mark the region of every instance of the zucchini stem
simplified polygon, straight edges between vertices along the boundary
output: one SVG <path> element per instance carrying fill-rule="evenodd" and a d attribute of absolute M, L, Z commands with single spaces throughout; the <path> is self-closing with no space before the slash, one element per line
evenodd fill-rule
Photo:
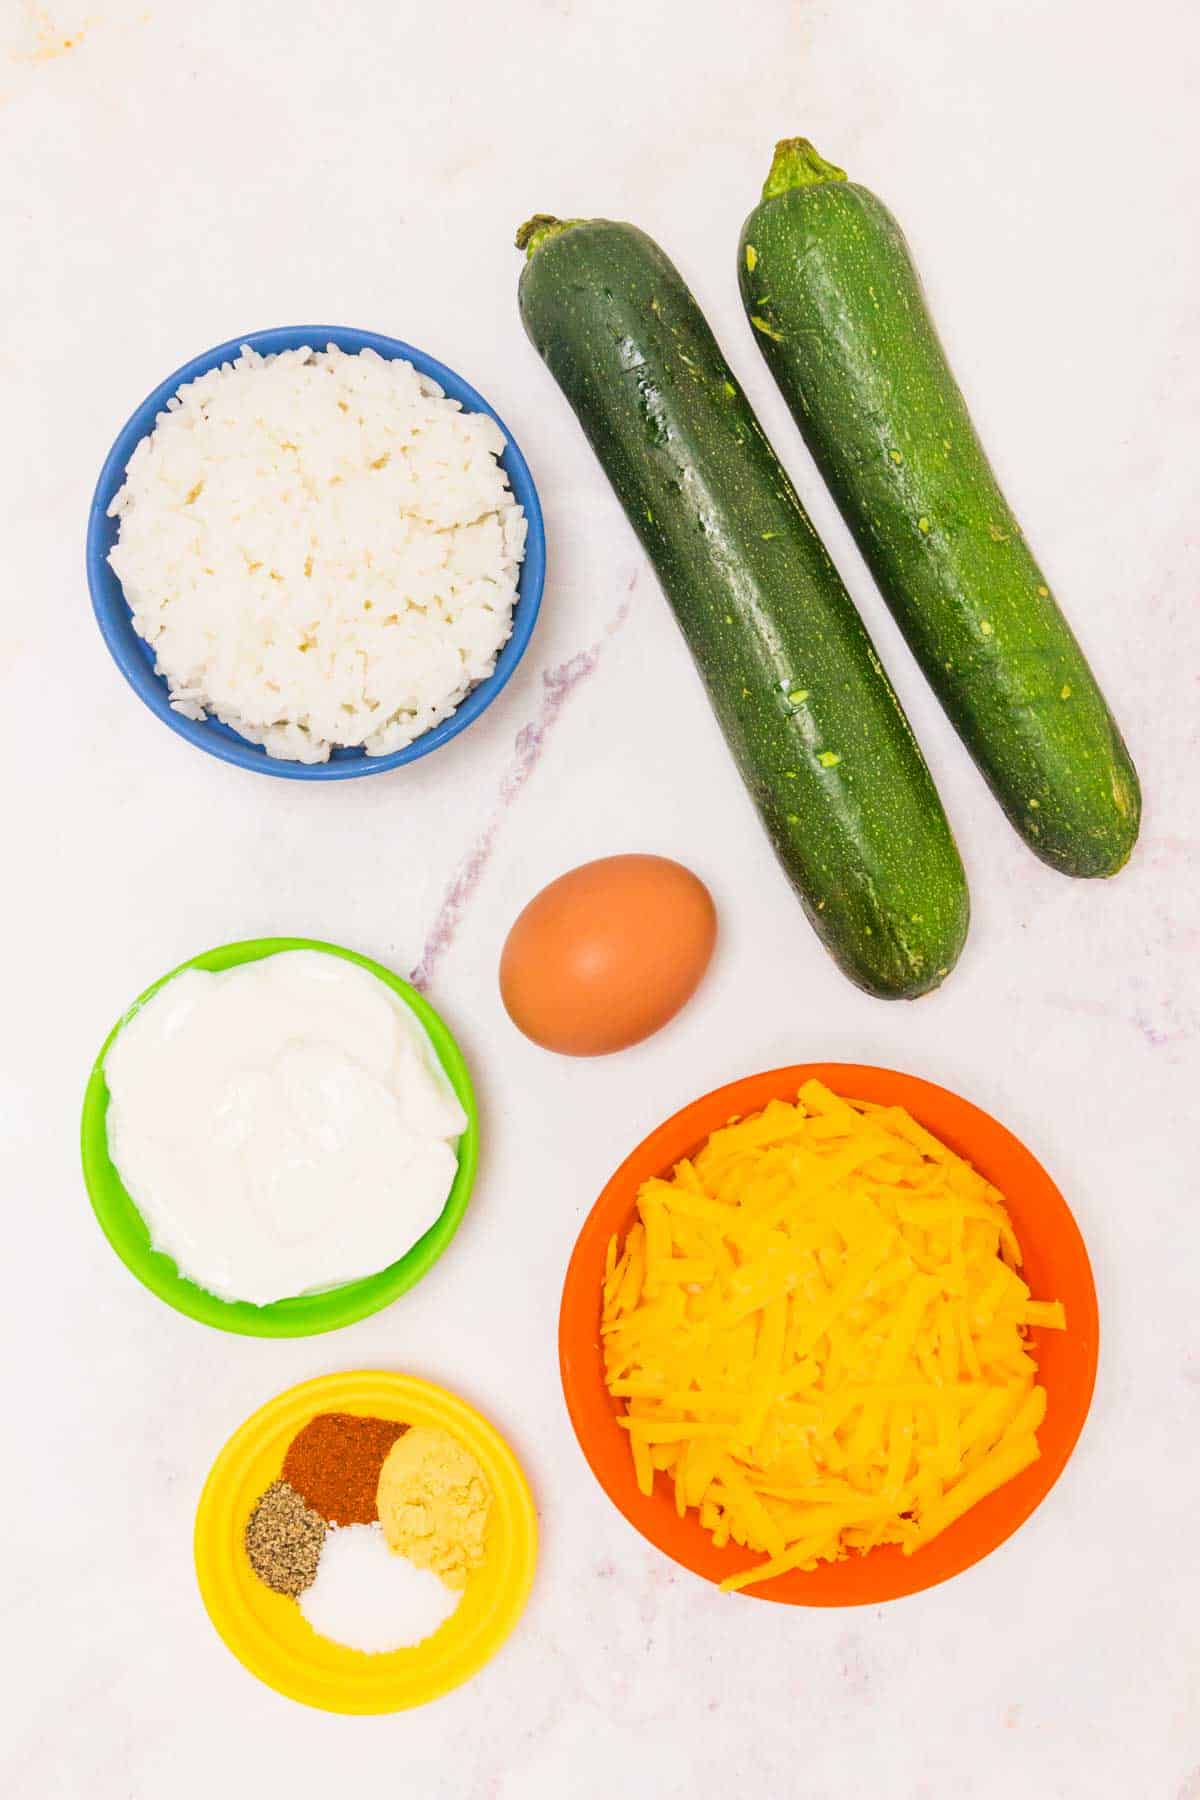
<path fill-rule="evenodd" d="M 578 219 L 561 220 L 550 214 L 535 214 L 518 227 L 514 241 L 517 248 L 525 250 L 529 259 L 550 238 L 586 221 Z"/>
<path fill-rule="evenodd" d="M 823 159 L 807 138 L 790 138 L 777 142 L 771 167 L 763 188 L 762 199 L 769 199 L 798 188 L 847 178 L 845 171 Z"/>

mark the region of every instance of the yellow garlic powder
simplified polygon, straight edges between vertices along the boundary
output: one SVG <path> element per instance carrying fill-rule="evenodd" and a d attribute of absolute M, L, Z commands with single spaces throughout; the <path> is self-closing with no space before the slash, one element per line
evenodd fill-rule
<path fill-rule="evenodd" d="M 377 1493 L 377 1511 L 389 1548 L 421 1567 L 435 1571 L 450 1588 L 462 1590 L 470 1573 L 483 1562 L 491 1492 L 476 1458 L 453 1435 L 434 1427 L 414 1426 L 395 1442 L 382 1466 Z"/>

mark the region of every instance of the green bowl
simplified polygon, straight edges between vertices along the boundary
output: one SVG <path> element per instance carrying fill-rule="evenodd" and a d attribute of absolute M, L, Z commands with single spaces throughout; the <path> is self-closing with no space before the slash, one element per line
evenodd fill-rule
<path fill-rule="evenodd" d="M 381 965 L 340 946 L 313 940 L 281 937 L 251 940 L 218 947 L 193 958 L 154 983 L 133 1004 L 109 1033 L 92 1069 L 84 1099 L 81 1140 L 84 1179 L 96 1217 L 117 1255 L 144 1286 L 178 1311 L 218 1329 L 260 1337 L 300 1337 L 337 1329 L 378 1312 L 426 1275 L 455 1234 L 466 1209 L 478 1160 L 478 1115 L 468 1069 L 457 1044 L 439 1016 L 410 985 Z M 429 1230 L 397 1261 L 373 1275 L 322 1292 L 283 1299 L 264 1306 L 220 1299 L 181 1275 L 173 1259 L 152 1247 L 149 1231 L 109 1157 L 106 1122 L 109 1094 L 103 1071 L 104 1059 L 117 1032 L 160 987 L 187 968 L 218 971 L 290 950 L 310 950 L 341 957 L 368 970 L 390 988 L 413 1011 L 426 1032 L 469 1121 L 457 1147 L 458 1171 L 441 1213 Z"/>

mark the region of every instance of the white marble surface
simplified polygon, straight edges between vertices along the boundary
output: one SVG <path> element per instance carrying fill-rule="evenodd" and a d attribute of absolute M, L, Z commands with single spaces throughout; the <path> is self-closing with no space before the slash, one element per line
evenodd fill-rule
<path fill-rule="evenodd" d="M 704 1794 L 1190 1800 L 1200 1796 L 1197 1527 L 1200 1404 L 1194 1120 L 1198 1065 L 1196 447 L 1200 359 L 1195 189 L 1200 33 L 1187 0 L 1095 7 L 1082 0 L 757 0 L 509 0 L 349 0 L 342 10 L 271 0 L 5 0 L 0 9 L 0 354 L 5 568 L 0 665 L 5 776 L 4 1287 L 3 1793 L 15 1800 L 176 1800 L 385 1792 L 431 1800 L 666 1800 Z M 653 1122 L 698 1092 L 745 1071 L 807 1056 L 880 1061 L 948 1083 L 996 1112 L 1042 1156 L 1068 1195 L 1092 1247 L 1105 1349 L 1093 1418 L 1064 1480 L 1015 1541 L 953 1584 L 884 1610 L 824 1614 L 724 1599 L 641 1544 L 596 1489 L 575 1448 L 559 1397 L 553 1341 L 560 1279 L 579 1221 L 610 1169 Z M 187 356 L 243 329 L 326 318 L 406 336 L 463 369 L 511 421 L 541 482 L 552 555 L 543 619 L 517 680 L 455 746 L 393 777 L 323 788 L 263 780 L 220 765 L 171 736 L 125 689 L 93 627 L 81 567 L 86 504 L 101 457 L 132 404 Z M 691 279 L 861 604 L 917 726 L 960 837 L 974 893 L 974 933 L 945 990 L 910 1008 L 854 992 L 821 953 L 773 863 L 650 573 L 516 316 L 513 226 L 535 209 L 634 217 L 667 245 Z M 143 1293 L 109 1252 L 87 1209 L 76 1162 L 77 1109 L 88 1064 L 114 1016 L 152 977 L 203 946 L 272 931 L 331 936 L 406 970 L 419 964 L 455 882 L 466 901 L 427 967 L 430 992 L 474 1059 L 487 1129 L 481 1180 L 459 1240 L 424 1286 L 385 1314 L 328 1339 L 262 1344 L 204 1331 Z M 923 686 L 804 456 L 739 314 L 732 249 L 776 135 L 799 131 L 884 194 L 905 222 L 985 437 L 1124 723 L 1148 796 L 1142 847 L 1115 884 L 1073 885 L 1035 863 L 1008 829 Z M 352 1721 L 290 1706 L 243 1673 L 208 1627 L 191 1574 L 192 1510 L 211 1457 L 248 1410 L 300 1377 L 361 1364 L 407 1368 L 460 1388 L 509 1434 L 536 1485 L 544 1543 L 533 1603 L 505 1652 L 469 1687 L 416 1715 Z M 587 857 L 636 847 L 680 856 L 712 884 L 724 928 L 715 971 L 685 1017 L 637 1052 L 589 1066 L 547 1058 L 510 1030 L 495 995 L 496 954 L 509 920 L 542 880 Z"/>

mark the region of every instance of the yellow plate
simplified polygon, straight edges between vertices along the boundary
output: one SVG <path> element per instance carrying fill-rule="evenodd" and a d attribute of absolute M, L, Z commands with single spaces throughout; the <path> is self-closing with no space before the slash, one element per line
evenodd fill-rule
<path fill-rule="evenodd" d="M 200 1591 L 211 1621 L 229 1649 L 255 1675 L 282 1694 L 309 1706 L 350 1714 L 386 1713 L 427 1703 L 472 1677 L 496 1652 L 522 1612 L 531 1587 L 536 1558 L 536 1521 L 531 1494 L 517 1459 L 493 1427 L 460 1398 L 421 1379 L 383 1371 L 360 1371 L 316 1378 L 285 1391 L 252 1415 L 229 1440 L 213 1465 L 199 1502 L 195 1531 L 195 1562 Z M 369 1655 L 336 1644 L 312 1631 L 294 1600 L 270 1590 L 253 1572 L 244 1548 L 245 1525 L 259 1496 L 279 1474 L 290 1441 L 315 1413 L 337 1411 L 442 1427 L 470 1448 L 487 1476 L 493 1495 L 484 1562 L 471 1578 L 458 1608 L 435 1634 L 414 1648 Z"/>

